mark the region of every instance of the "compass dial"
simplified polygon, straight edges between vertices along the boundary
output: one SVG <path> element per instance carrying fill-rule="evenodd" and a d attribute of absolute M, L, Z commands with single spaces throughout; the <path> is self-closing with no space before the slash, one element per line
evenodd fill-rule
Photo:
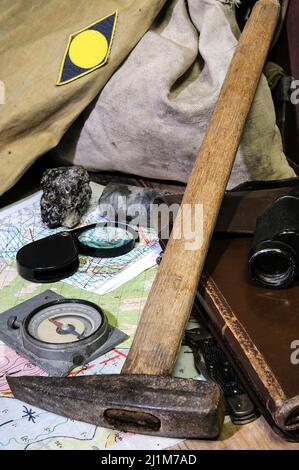
<path fill-rule="evenodd" d="M 100 328 L 103 322 L 103 318 L 99 311 L 91 305 L 78 302 L 64 302 L 51 305 L 40 310 L 31 317 L 27 325 L 27 331 L 31 337 L 41 342 L 52 344 L 61 344 L 72 343 L 86 339 Z"/>

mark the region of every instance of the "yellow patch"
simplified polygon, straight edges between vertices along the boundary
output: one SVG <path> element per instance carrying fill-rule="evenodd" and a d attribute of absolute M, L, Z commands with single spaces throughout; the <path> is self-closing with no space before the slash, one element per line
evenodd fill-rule
<path fill-rule="evenodd" d="M 97 31 L 93 30 L 89 30 L 81 33 L 75 37 L 70 46 L 69 53 L 70 58 L 73 63 L 77 66 L 82 68 L 89 69 L 95 67 L 101 63 L 105 58 L 107 54 L 108 50 L 108 43 L 104 35 Z"/>
<path fill-rule="evenodd" d="M 106 64 L 109 58 L 116 27 L 118 11 L 115 12 L 88 26 L 80 31 L 71 35 L 67 47 L 62 63 L 57 83 L 57 85 L 64 85 L 73 81 L 90 73 Z"/>

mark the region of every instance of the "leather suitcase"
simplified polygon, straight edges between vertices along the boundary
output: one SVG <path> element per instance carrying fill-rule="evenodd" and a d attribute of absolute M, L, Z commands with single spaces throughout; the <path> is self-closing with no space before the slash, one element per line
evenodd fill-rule
<path fill-rule="evenodd" d="M 248 258 L 253 238 L 253 231 L 256 219 L 271 202 L 279 196 L 289 192 L 289 184 L 298 186 L 298 179 L 290 181 L 286 187 L 276 188 L 274 182 L 272 188 L 254 190 L 259 184 L 247 185 L 247 189 L 227 194 L 218 220 L 217 231 L 212 242 L 199 288 L 197 301 L 201 314 L 231 361 L 256 405 L 277 432 L 292 441 L 299 441 L 299 364 L 292 363 L 291 356 L 296 353 L 292 347 L 296 340 L 299 360 L 299 279 L 291 287 L 284 289 L 265 289 L 253 284 L 248 277 Z"/>

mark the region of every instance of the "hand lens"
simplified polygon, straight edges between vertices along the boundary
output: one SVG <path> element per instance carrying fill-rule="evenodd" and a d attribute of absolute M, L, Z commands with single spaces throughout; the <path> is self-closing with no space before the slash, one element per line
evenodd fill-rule
<path fill-rule="evenodd" d="M 131 227 L 125 224 L 105 223 L 87 227 L 75 231 L 80 254 L 96 257 L 105 258 L 109 258 L 121 256 L 131 251 L 134 247 L 139 238 L 138 232 Z"/>
<path fill-rule="evenodd" d="M 18 273 L 27 280 L 40 283 L 55 282 L 70 276 L 76 272 L 79 266 L 79 254 L 99 258 L 112 258 L 122 256 L 130 252 L 139 240 L 139 236 L 138 231 L 128 225 L 116 222 L 101 222 L 103 223 L 94 224 L 71 231 L 64 231 L 37 241 L 31 243 L 25 246 L 18 252 L 16 257 Z"/>

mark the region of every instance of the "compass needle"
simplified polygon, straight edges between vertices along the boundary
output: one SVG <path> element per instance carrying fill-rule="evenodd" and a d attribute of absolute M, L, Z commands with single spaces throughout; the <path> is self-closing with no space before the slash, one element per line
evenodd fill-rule
<path fill-rule="evenodd" d="M 49 317 L 49 322 L 50 322 L 56 326 L 58 327 L 56 328 L 62 328 L 63 326 L 63 324 L 62 323 L 57 321 L 57 320 L 50 318 Z"/>

